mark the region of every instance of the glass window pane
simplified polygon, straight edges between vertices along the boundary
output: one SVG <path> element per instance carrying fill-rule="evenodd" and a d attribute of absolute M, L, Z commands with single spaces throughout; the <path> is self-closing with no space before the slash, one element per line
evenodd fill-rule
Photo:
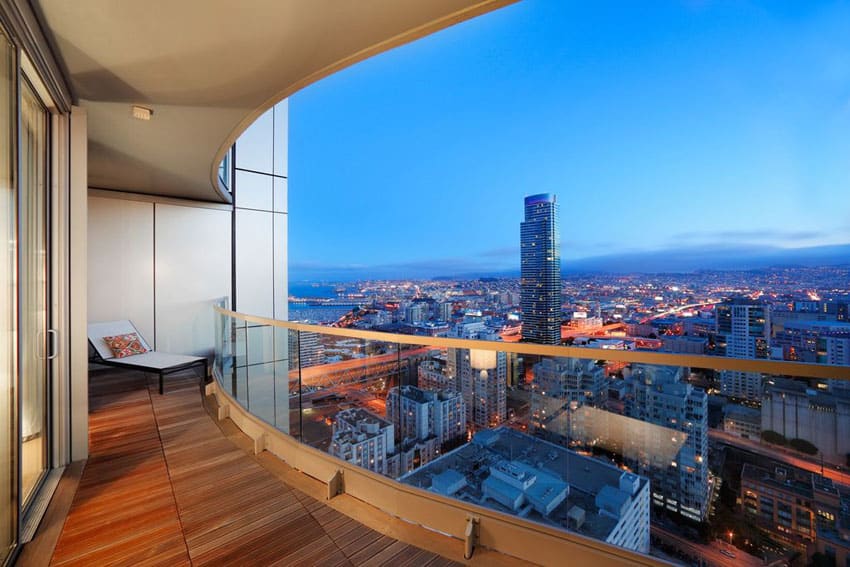
<path fill-rule="evenodd" d="M 265 173 L 273 173 L 273 110 L 270 109 L 256 120 L 238 139 L 236 143 L 236 167 L 242 169 Z"/>
<path fill-rule="evenodd" d="M 278 103 L 274 108 L 274 174 L 281 176 L 288 177 L 288 110 L 289 112 L 288 98 Z"/>
<path fill-rule="evenodd" d="M 0 29 L 0 503 L 0 564 L 5 560 L 16 539 L 17 507 L 15 491 L 16 451 L 17 445 L 15 419 L 16 334 L 16 212 L 17 208 L 13 169 L 15 141 L 14 99 L 15 71 L 14 49 Z"/>
<path fill-rule="evenodd" d="M 273 177 L 268 175 L 253 173 L 240 170 L 236 170 L 236 182 L 235 186 L 236 206 L 240 208 L 254 209 L 268 211 L 272 211 L 273 191 Z"/>
<path fill-rule="evenodd" d="M 47 111 L 28 82 L 23 81 L 20 101 L 21 107 L 21 160 L 21 219 L 19 264 L 20 268 L 21 320 L 20 336 L 21 354 L 21 424 L 22 446 L 21 452 L 22 498 L 24 502 L 30 499 L 47 466 L 46 388 L 48 371 L 47 352 L 48 305 L 47 298 L 48 281 L 47 196 Z"/>

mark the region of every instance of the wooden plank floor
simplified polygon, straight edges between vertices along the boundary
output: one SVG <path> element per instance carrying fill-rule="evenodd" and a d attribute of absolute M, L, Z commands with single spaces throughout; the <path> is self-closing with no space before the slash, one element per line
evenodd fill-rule
<path fill-rule="evenodd" d="M 457 564 L 445 558 L 385 536 L 282 482 L 221 433 L 202 405 L 196 377 L 169 378 L 165 396 L 158 395 L 154 381 L 149 382 L 142 373 L 109 369 L 90 374 L 90 455 L 52 557 L 52 565 L 344 565 L 441 566 Z"/>

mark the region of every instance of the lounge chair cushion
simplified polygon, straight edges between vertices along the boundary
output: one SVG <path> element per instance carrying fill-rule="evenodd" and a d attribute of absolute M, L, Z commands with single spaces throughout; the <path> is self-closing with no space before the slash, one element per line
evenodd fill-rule
<path fill-rule="evenodd" d="M 104 336 L 103 339 L 113 354 L 115 358 L 123 358 L 148 352 L 148 350 L 141 342 L 137 333 L 129 333 L 113 336 Z"/>
<path fill-rule="evenodd" d="M 158 370 L 163 370 L 180 365 L 199 361 L 203 360 L 203 357 L 150 351 L 145 353 L 126 357 L 118 361 L 113 360 L 112 362 L 134 366 L 145 367 Z"/>

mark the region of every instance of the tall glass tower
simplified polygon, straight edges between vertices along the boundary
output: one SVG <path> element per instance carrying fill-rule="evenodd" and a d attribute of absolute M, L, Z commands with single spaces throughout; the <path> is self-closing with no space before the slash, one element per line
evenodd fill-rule
<path fill-rule="evenodd" d="M 522 337 L 524 341 L 545 344 L 560 344 L 561 302 L 560 241 L 557 217 L 558 208 L 555 196 L 549 193 L 525 197 L 525 218 L 521 225 L 521 283 Z"/>

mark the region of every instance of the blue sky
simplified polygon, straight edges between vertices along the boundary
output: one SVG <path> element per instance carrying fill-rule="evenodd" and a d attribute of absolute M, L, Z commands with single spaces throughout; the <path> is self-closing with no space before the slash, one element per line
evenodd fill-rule
<path fill-rule="evenodd" d="M 516 270 L 523 196 L 543 192 L 557 193 L 561 208 L 562 257 L 566 266 L 600 256 L 694 250 L 796 248 L 850 243 L 850 5 L 846 2 L 579 2 L 555 0 L 526 0 L 355 65 L 297 93 L 290 100 L 289 254 L 292 278 L 387 276 L 412 277 Z"/>

